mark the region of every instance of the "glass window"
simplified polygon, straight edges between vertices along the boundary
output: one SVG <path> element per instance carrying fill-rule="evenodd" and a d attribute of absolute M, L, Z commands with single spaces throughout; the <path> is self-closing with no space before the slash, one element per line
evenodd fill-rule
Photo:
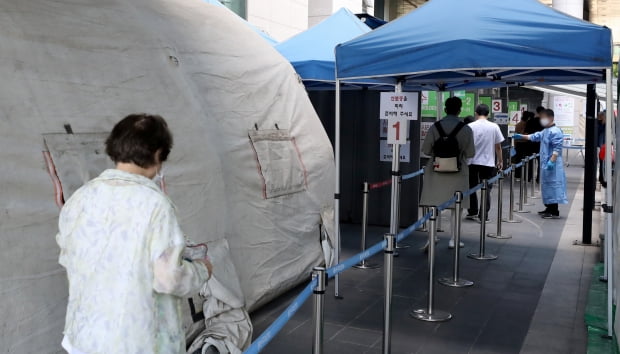
<path fill-rule="evenodd" d="M 247 13 L 246 0 L 220 0 L 220 2 L 244 19 L 247 19 Z"/>

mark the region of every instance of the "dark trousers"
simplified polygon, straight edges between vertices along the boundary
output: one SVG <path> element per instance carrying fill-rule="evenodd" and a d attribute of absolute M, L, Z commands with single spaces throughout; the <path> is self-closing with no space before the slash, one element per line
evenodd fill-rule
<path fill-rule="evenodd" d="M 552 204 L 545 204 L 546 210 L 548 212 L 554 215 L 559 215 L 559 211 L 558 204 L 556 203 Z"/>
<path fill-rule="evenodd" d="M 486 166 L 478 165 L 469 165 L 469 187 L 472 188 L 474 187 L 484 180 L 492 178 L 495 174 L 495 167 Z M 477 194 L 473 193 L 470 197 L 470 207 L 468 210 L 468 215 L 477 215 L 482 218 L 482 210 L 479 210 Z M 488 186 L 486 204 L 487 219 L 490 208 L 491 200 L 490 195 L 491 185 Z"/>

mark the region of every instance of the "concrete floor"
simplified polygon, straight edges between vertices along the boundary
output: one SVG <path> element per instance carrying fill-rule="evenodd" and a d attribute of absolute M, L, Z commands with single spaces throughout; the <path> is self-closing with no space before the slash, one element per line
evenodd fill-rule
<path fill-rule="evenodd" d="M 540 199 L 531 200 L 538 205 L 525 207 L 532 213 L 514 215 L 523 222 L 516 224 L 503 223 L 503 230 L 514 237 L 508 240 L 487 239 L 487 252 L 500 256 L 496 261 L 477 261 L 464 256 L 478 250 L 480 224 L 470 221 L 463 221 L 463 237 L 466 247 L 462 249 L 461 276 L 475 282 L 473 288 L 455 289 L 436 285 L 436 309 L 451 311 L 454 319 L 443 323 L 425 323 L 409 317 L 410 310 L 425 306 L 427 297 L 427 256 L 418 249 L 428 237 L 423 233 L 416 233 L 406 240 L 412 247 L 401 251 L 395 262 L 394 283 L 392 353 L 585 353 L 586 337 L 583 315 L 590 272 L 600 250 L 596 247 L 573 246 L 571 242 L 581 238 L 582 192 L 583 166 L 572 165 L 567 171 L 570 204 L 561 206 L 562 220 L 543 220 L 535 212 L 542 209 Z M 333 281 L 329 282 L 325 316 L 325 353 L 380 353 L 382 344 L 383 269 L 369 270 L 350 269 L 341 275 L 340 292 L 344 299 L 334 299 Z M 310 353 L 312 344 L 312 303 L 310 299 L 265 349 L 263 353 Z M 252 314 L 256 338 L 279 315 L 301 288 L 296 288 Z M 437 246 L 436 269 L 438 276 L 451 274 L 452 251 L 447 248 L 448 232 L 442 232 Z M 359 251 L 359 225 L 342 225 L 343 260 Z M 371 227 L 368 244 L 372 245 L 380 240 L 387 228 Z M 492 208 L 487 232 L 495 231 L 496 209 Z M 443 228 L 449 230 L 449 211 L 443 214 Z M 383 254 L 370 259 L 376 263 L 383 264 Z M 497 203 L 494 193 L 492 206 Z M 507 205 L 508 192 L 504 196 Z M 593 219 L 598 220 L 598 212 Z"/>

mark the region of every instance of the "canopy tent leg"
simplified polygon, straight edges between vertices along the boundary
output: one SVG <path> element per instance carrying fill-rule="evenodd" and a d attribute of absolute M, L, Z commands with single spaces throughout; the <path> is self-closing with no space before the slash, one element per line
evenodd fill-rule
<path fill-rule="evenodd" d="M 340 122 L 340 80 L 336 79 L 335 98 L 335 175 L 335 184 L 334 207 L 334 234 L 336 243 L 335 248 L 334 264 L 339 264 L 341 245 L 339 212 L 340 196 L 340 129 L 341 131 Z M 336 273 L 334 281 L 335 298 L 340 298 L 339 285 L 339 275 Z"/>
<path fill-rule="evenodd" d="M 399 190 L 400 192 L 398 181 L 399 183 L 400 167 L 400 144 L 396 143 L 392 145 L 392 174 L 391 178 L 392 180 L 391 187 L 390 220 L 390 234 L 394 235 L 398 235 L 399 221 Z M 402 92 L 402 83 L 399 81 L 395 87 L 395 92 L 397 93 Z"/>
<path fill-rule="evenodd" d="M 613 113 L 614 109 L 613 100 L 613 84 L 612 71 L 609 67 L 606 71 L 606 121 L 605 142 L 606 146 L 605 153 L 605 180 L 607 181 L 606 196 L 605 198 L 606 204 L 603 209 L 606 214 L 605 248 L 607 255 L 607 288 L 608 292 L 607 297 L 607 318 L 608 330 L 607 337 L 613 338 L 613 292 L 614 288 L 613 255 L 614 240 L 613 231 L 613 209 L 614 203 L 612 185 L 612 150 L 611 145 L 613 137 Z"/>

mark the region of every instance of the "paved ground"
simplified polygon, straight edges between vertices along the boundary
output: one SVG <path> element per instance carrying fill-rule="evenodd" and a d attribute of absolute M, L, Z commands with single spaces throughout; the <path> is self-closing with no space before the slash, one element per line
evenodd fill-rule
<path fill-rule="evenodd" d="M 576 193 L 581 187 L 582 166 L 571 166 L 567 171 L 570 204 L 561 208 L 562 220 L 542 220 L 535 212 L 540 209 L 540 199 L 533 200 L 539 205 L 525 207 L 533 213 L 515 215 L 523 221 L 518 224 L 503 224 L 503 229 L 514 237 L 509 240 L 487 239 L 487 251 L 500 257 L 494 261 L 477 261 L 463 257 L 461 276 L 476 282 L 472 288 L 458 289 L 436 286 L 436 308 L 452 312 L 454 318 L 448 322 L 435 324 L 418 321 L 408 316 L 411 309 L 425 306 L 427 291 L 427 258 L 419 249 L 426 239 L 426 234 L 417 233 L 406 240 L 414 247 L 401 251 L 395 262 L 393 309 L 393 353 L 584 353 L 586 334 L 583 325 L 583 306 L 591 268 L 599 248 L 571 246 L 572 241 L 581 237 L 581 193 Z M 326 298 L 325 353 L 381 353 L 383 269 L 371 270 L 352 269 L 341 275 L 341 301 L 333 297 L 333 281 L 329 284 Z M 263 352 L 268 353 L 309 353 L 312 341 L 312 304 L 309 300 Z M 256 337 L 277 317 L 299 290 L 295 289 L 252 315 Z M 448 275 L 451 269 L 452 253 L 447 248 L 448 233 L 440 233 L 436 263 L 437 275 Z M 357 252 L 359 241 L 359 225 L 343 225 L 343 259 Z M 463 255 L 477 251 L 480 225 L 474 222 L 463 221 L 463 236 L 466 246 L 462 251 Z M 371 228 L 369 245 L 379 241 L 386 228 Z M 445 211 L 443 226 L 449 230 L 448 215 Z M 496 223 L 487 224 L 487 231 L 495 230 Z M 382 254 L 371 260 L 382 264 Z M 490 220 L 497 218 L 493 207 Z"/>

